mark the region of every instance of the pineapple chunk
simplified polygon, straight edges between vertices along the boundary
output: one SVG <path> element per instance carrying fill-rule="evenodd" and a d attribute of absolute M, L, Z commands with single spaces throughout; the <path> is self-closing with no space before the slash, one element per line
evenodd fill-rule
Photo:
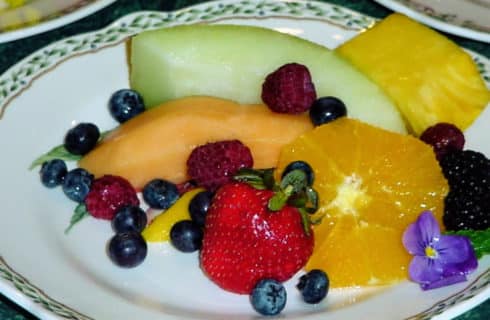
<path fill-rule="evenodd" d="M 401 14 L 394 13 L 370 29 L 340 46 L 335 51 L 348 60 L 380 86 L 393 100 L 403 115 L 413 133 L 419 135 L 428 127 L 438 122 L 448 122 L 454 124 L 463 130 L 470 126 L 482 111 L 490 100 L 490 92 L 486 87 L 471 56 L 444 36 Z"/>

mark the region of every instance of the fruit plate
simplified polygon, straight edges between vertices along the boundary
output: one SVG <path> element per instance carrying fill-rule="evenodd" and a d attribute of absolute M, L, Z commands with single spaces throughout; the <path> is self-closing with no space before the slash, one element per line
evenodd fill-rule
<path fill-rule="evenodd" d="M 3 205 L 0 238 L 0 292 L 42 319 L 256 319 L 246 296 L 230 294 L 219 289 L 206 278 L 198 267 L 198 255 L 178 253 L 167 244 L 150 245 L 148 257 L 142 265 L 131 270 L 115 267 L 106 255 L 105 247 L 112 234 L 110 224 L 93 219 L 84 219 L 67 235 L 63 234 L 75 206 L 58 190 L 47 190 L 41 185 L 37 172 L 27 170 L 31 161 L 61 141 L 67 129 L 81 121 L 94 121 L 103 131 L 117 125 L 107 111 L 106 104 L 110 94 L 120 88 L 128 86 L 128 71 L 125 41 L 129 36 L 144 30 L 181 24 L 204 23 L 230 23 L 262 26 L 297 35 L 332 48 L 372 25 L 375 19 L 337 6 L 309 1 L 279 1 L 275 0 L 245 1 L 214 1 L 174 12 L 139 12 L 128 15 L 101 30 L 68 38 L 52 44 L 30 55 L 0 76 L 0 141 L 3 163 L 0 176 L 0 200 Z M 285 283 L 290 296 L 282 318 L 291 319 L 357 319 L 365 317 L 383 319 L 440 319 L 453 317 L 486 300 L 490 295 L 490 256 L 481 259 L 478 270 L 470 275 L 468 282 L 426 292 L 408 281 L 395 286 L 372 289 L 355 289 L 332 290 L 324 303 L 314 306 L 301 304 L 294 287 L 297 277 Z M 489 107 L 467 132 L 468 147 L 490 155 L 490 135 L 486 132 L 490 118 Z M 486 81 L 490 83 L 490 60 L 472 53 Z"/>
<path fill-rule="evenodd" d="M 436 0 L 423 1 L 417 0 L 374 0 L 377 2 L 395 11 L 403 13 L 419 21 L 442 31 L 456 35 L 484 42 L 490 43 L 490 6 L 490 0 L 446 0 L 442 1 Z"/>
<path fill-rule="evenodd" d="M 22 6 L 11 8 L 1 9 L 1 5 L 3 1 L 0 1 L 0 43 L 22 38 L 50 30 L 64 25 L 89 15 L 99 10 L 115 1 L 116 0 L 66 0 L 62 1 L 44 0 L 26 0 Z"/>

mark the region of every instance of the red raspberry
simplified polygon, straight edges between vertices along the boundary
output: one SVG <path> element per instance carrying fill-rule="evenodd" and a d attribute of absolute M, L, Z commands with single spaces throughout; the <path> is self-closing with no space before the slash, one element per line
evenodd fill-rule
<path fill-rule="evenodd" d="M 110 220 L 112 220 L 117 210 L 123 206 L 130 205 L 138 206 L 139 202 L 135 190 L 127 180 L 119 176 L 105 175 L 93 181 L 91 186 L 90 191 L 85 199 L 85 204 L 89 213 L 96 218 Z"/>
<path fill-rule="evenodd" d="M 310 73 L 306 66 L 295 63 L 290 63 L 284 65 L 267 76 L 262 86 L 262 100 L 272 111 L 280 113 L 297 114 L 302 113 L 308 110 L 317 97 L 314 85 L 312 81 Z"/>
<path fill-rule="evenodd" d="M 438 123 L 428 128 L 424 131 L 420 137 L 420 141 L 421 140 L 428 144 L 432 146 L 438 160 L 440 160 L 448 153 L 453 151 L 462 150 L 464 146 L 465 142 L 465 138 L 463 132 L 458 128 L 454 125 L 449 123 Z"/>
<path fill-rule="evenodd" d="M 222 185 L 230 181 L 233 175 L 241 168 L 251 168 L 253 165 L 253 159 L 249 148 L 238 140 L 226 140 L 207 144 L 196 147 L 191 153 L 187 161 L 188 174 L 197 184 L 209 190 L 213 191 Z"/>
<path fill-rule="evenodd" d="M 176 185 L 179 195 L 181 196 L 186 193 L 196 188 L 197 187 L 195 182 L 191 180 L 189 180 Z"/>

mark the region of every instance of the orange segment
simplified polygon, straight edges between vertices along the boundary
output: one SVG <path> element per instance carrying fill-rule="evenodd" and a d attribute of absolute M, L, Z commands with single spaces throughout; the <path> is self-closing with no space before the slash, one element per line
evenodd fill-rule
<path fill-rule="evenodd" d="M 320 194 L 320 207 L 315 217 L 323 217 L 322 223 L 315 227 L 315 245 L 314 252 L 307 265 L 307 269 L 319 268 L 325 270 L 329 275 L 333 287 L 376 285 L 393 283 L 406 278 L 406 270 L 410 257 L 403 247 L 401 241 L 402 233 L 409 224 L 414 221 L 422 210 L 432 210 L 441 223 L 443 200 L 448 191 L 448 186 L 433 152 L 430 146 L 411 136 L 394 133 L 351 119 L 344 118 L 318 127 L 302 135 L 282 149 L 278 166 L 278 174 L 292 161 L 301 160 L 308 162 L 315 171 L 315 180 L 314 187 Z"/>

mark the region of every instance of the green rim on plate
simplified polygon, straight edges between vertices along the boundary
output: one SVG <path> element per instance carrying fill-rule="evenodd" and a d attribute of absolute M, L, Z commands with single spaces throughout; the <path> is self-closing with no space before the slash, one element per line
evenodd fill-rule
<path fill-rule="evenodd" d="M 92 52 L 118 44 L 135 34 L 147 30 L 181 24 L 187 24 L 201 22 L 213 22 L 229 18 L 244 18 L 265 19 L 273 17 L 280 17 L 298 19 L 321 20 L 349 30 L 358 31 L 368 28 L 375 23 L 376 19 L 357 13 L 345 8 L 325 3 L 306 1 L 244 0 L 242 1 L 219 1 L 203 4 L 172 12 L 139 12 L 131 14 L 120 19 L 104 29 L 71 37 L 54 43 L 30 55 L 12 67 L 0 76 L 0 119 L 10 101 L 20 94 L 34 81 L 43 74 L 56 67 L 59 63 L 82 54 Z M 64 318 L 89 320 L 90 318 L 50 297 L 13 269 L 0 255 L 0 277 L 13 288 L 24 295 L 29 301 L 34 302 L 50 313 Z M 487 269 L 462 290 L 433 305 L 433 306 L 410 317 L 407 319 L 429 319 L 446 311 L 456 305 L 474 297 L 489 287 L 490 281 L 490 270 Z M 490 62 L 485 58 L 476 54 L 472 54 L 488 86 L 490 87 Z"/>

